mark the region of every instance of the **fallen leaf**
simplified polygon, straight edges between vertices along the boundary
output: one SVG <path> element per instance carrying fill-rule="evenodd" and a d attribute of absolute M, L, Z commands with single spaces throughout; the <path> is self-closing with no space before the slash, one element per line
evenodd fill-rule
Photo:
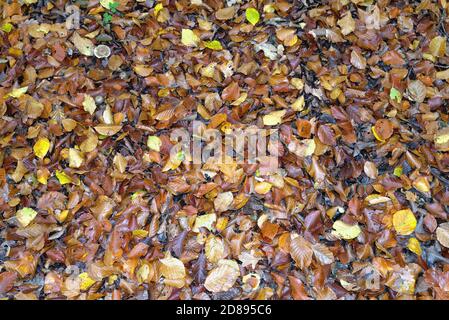
<path fill-rule="evenodd" d="M 27 207 L 21 209 L 16 212 L 16 217 L 18 221 L 22 227 L 26 227 L 34 220 L 37 215 L 37 213 L 34 209 Z"/>
<path fill-rule="evenodd" d="M 414 232 L 415 228 L 416 228 L 417 222 L 415 217 L 413 213 L 410 209 L 403 209 L 405 210 L 400 210 L 395 212 L 393 216 L 393 225 L 396 231 L 399 235 L 408 235 Z"/>
<path fill-rule="evenodd" d="M 332 231 L 332 234 L 337 237 L 342 239 L 349 240 L 353 239 L 358 237 L 361 232 L 361 230 L 358 224 L 352 225 L 347 224 L 340 220 L 338 220 L 334 222 L 333 227 L 334 231 Z"/>

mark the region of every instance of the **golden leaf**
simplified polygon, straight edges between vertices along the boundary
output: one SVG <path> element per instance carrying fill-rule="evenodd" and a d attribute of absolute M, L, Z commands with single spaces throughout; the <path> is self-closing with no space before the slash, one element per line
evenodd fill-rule
<path fill-rule="evenodd" d="M 85 272 L 80 274 L 79 273 L 80 285 L 80 290 L 85 291 L 89 289 L 96 281 L 89 276 L 87 272 Z"/>
<path fill-rule="evenodd" d="M 34 144 L 33 149 L 34 153 L 38 158 L 43 159 L 47 153 L 50 147 L 50 141 L 46 138 L 41 138 Z"/>
<path fill-rule="evenodd" d="M 262 181 L 264 182 L 257 182 L 255 185 L 255 189 L 254 189 L 256 193 L 261 194 L 266 194 L 271 190 L 272 184 L 268 182 Z"/>
<path fill-rule="evenodd" d="M 442 57 L 445 55 L 446 51 L 446 38 L 441 36 L 436 36 L 438 37 L 433 38 L 430 43 L 429 46 L 429 52 L 435 57 Z"/>
<path fill-rule="evenodd" d="M 167 251 L 165 258 L 159 260 L 160 264 L 159 266 L 159 270 L 162 276 L 163 276 L 167 279 L 174 280 L 184 280 L 186 275 L 186 272 L 185 267 L 181 260 L 178 259 L 171 256 L 172 255 L 168 252 Z"/>
<path fill-rule="evenodd" d="M 3 97 L 6 99 L 9 97 L 15 98 L 19 98 L 28 91 L 28 86 L 25 87 L 17 88 L 12 90 L 12 91 Z"/>
<path fill-rule="evenodd" d="M 339 26 L 343 35 L 347 35 L 354 31 L 355 29 L 355 20 L 353 19 L 350 11 L 348 11 L 344 16 L 344 17 L 338 20 L 337 23 Z"/>
<path fill-rule="evenodd" d="M 400 210 L 394 213 L 393 218 L 393 225 L 397 233 L 401 235 L 407 235 L 411 234 L 415 230 L 417 223 L 417 221 L 413 213 L 410 209 L 403 209 L 405 210 Z"/>
<path fill-rule="evenodd" d="M 408 242 L 407 248 L 411 251 L 419 256 L 422 254 L 422 250 L 419 241 L 415 238 L 410 238 Z"/>
<path fill-rule="evenodd" d="M 56 176 L 61 185 L 67 184 L 72 182 L 72 180 L 64 171 L 56 170 Z"/>

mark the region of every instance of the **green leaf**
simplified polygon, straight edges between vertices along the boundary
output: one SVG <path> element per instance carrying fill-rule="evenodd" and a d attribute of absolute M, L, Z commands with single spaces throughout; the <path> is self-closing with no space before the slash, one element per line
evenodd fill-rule
<path fill-rule="evenodd" d="M 108 13 L 105 13 L 103 16 L 103 23 L 104 25 L 109 24 L 112 20 L 112 15 Z"/>
<path fill-rule="evenodd" d="M 223 48 L 221 44 L 218 40 L 214 40 L 212 41 L 208 41 L 204 42 L 205 47 L 210 49 L 213 50 L 222 50 Z"/>
<path fill-rule="evenodd" d="M 247 21 L 251 23 L 253 26 L 257 24 L 260 18 L 260 15 L 258 11 L 254 8 L 247 8 L 246 11 L 246 17 Z"/>
<path fill-rule="evenodd" d="M 403 170 L 401 166 L 397 166 L 399 167 L 395 167 L 393 174 L 398 177 L 400 177 L 402 174 Z"/>
<path fill-rule="evenodd" d="M 393 87 L 392 87 L 390 91 L 390 99 L 399 103 L 402 101 L 402 95 L 400 91 Z"/>
<path fill-rule="evenodd" d="M 13 28 L 13 25 L 10 23 L 6 23 L 2 25 L 1 30 L 7 33 L 11 32 Z"/>
<path fill-rule="evenodd" d="M 111 2 L 109 5 L 109 10 L 110 8 L 111 12 L 115 13 L 118 6 L 119 6 L 119 2 Z"/>

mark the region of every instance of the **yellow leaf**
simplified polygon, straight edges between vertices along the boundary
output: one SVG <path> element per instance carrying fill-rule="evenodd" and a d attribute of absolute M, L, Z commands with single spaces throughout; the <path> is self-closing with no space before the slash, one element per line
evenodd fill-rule
<path fill-rule="evenodd" d="M 394 213 L 393 218 L 393 225 L 397 233 L 401 235 L 407 235 L 411 234 L 415 230 L 417 223 L 417 221 L 413 213 L 410 209 L 403 209 L 405 210 L 400 210 Z"/>
<path fill-rule="evenodd" d="M 216 221 L 217 217 L 215 213 L 211 214 L 206 214 L 199 216 L 196 217 L 194 225 L 192 229 L 193 232 L 199 232 L 201 227 L 207 228 L 208 230 L 213 231 L 213 225 Z"/>
<path fill-rule="evenodd" d="M 21 96 L 27 92 L 28 88 L 28 86 L 24 86 L 26 87 L 17 88 L 12 90 L 12 91 L 3 97 L 6 99 L 9 97 L 16 98 L 22 97 Z"/>
<path fill-rule="evenodd" d="M 422 249 L 421 249 L 419 241 L 415 238 L 410 238 L 407 245 L 408 249 L 419 256 L 422 254 Z"/>
<path fill-rule="evenodd" d="M 85 111 L 90 113 L 91 115 L 95 112 L 96 108 L 96 104 L 94 98 L 89 95 L 86 94 L 84 97 L 84 100 L 82 104 L 84 108 Z"/>
<path fill-rule="evenodd" d="M 385 142 L 386 141 L 382 139 L 378 134 L 375 129 L 375 126 L 372 126 L 371 130 L 372 130 L 374 136 L 377 140 L 381 142 Z"/>
<path fill-rule="evenodd" d="M 161 139 L 157 136 L 149 136 L 147 140 L 147 146 L 152 150 L 159 152 L 161 147 L 162 143 Z"/>
<path fill-rule="evenodd" d="M 216 227 L 217 231 L 221 232 L 227 227 L 229 220 L 229 218 L 227 217 L 221 217 L 217 220 Z"/>
<path fill-rule="evenodd" d="M 21 226 L 24 227 L 28 226 L 34 219 L 37 215 L 37 212 L 31 208 L 27 207 L 25 207 L 16 212 L 16 217 Z"/>
<path fill-rule="evenodd" d="M 114 2 L 119 0 L 100 0 L 100 4 L 106 9 L 110 9 L 110 5 Z"/>
<path fill-rule="evenodd" d="M 355 20 L 353 19 L 350 11 L 348 11 L 343 18 L 339 19 L 337 22 L 337 23 L 339 26 L 343 35 L 347 35 L 354 31 L 355 29 Z"/>
<path fill-rule="evenodd" d="M 255 189 L 256 193 L 261 194 L 266 194 L 271 190 L 272 184 L 268 182 L 262 181 L 264 182 L 259 182 L 255 184 Z"/>
<path fill-rule="evenodd" d="M 280 110 L 278 111 L 274 111 L 264 116 L 263 117 L 263 123 L 264 125 L 273 126 L 281 123 L 282 119 L 286 112 L 286 110 Z"/>
<path fill-rule="evenodd" d="M 145 238 L 148 234 L 149 232 L 143 229 L 132 230 L 132 235 L 139 238 Z"/>
<path fill-rule="evenodd" d="M 41 138 L 34 144 L 33 149 L 34 153 L 38 158 L 43 159 L 47 153 L 50 147 L 50 141 L 46 138 Z"/>
<path fill-rule="evenodd" d="M 61 223 L 65 221 L 68 215 L 69 211 L 70 210 L 62 210 L 60 213 L 54 212 L 55 215 L 57 220 Z"/>
<path fill-rule="evenodd" d="M 56 170 L 56 176 L 59 181 L 61 185 L 67 184 L 72 182 L 72 180 L 64 171 Z"/>
<path fill-rule="evenodd" d="M 254 8 L 247 8 L 245 13 L 247 21 L 251 23 L 254 27 L 257 24 L 260 18 L 260 15 L 258 11 Z"/>
<path fill-rule="evenodd" d="M 198 44 L 200 40 L 198 37 L 192 30 L 188 29 L 182 29 L 181 40 L 182 44 L 183 44 L 186 46 L 192 47 L 196 47 Z"/>
<path fill-rule="evenodd" d="M 421 176 L 417 178 L 416 179 L 412 184 L 413 186 L 414 187 L 421 192 L 426 193 L 430 191 L 430 185 L 427 179 L 427 177 Z"/>
<path fill-rule="evenodd" d="M 434 139 L 435 147 L 440 151 L 449 151 L 449 127 L 445 127 L 445 128 L 438 130 L 435 134 Z"/>
<path fill-rule="evenodd" d="M 208 41 L 204 42 L 205 47 L 214 50 L 222 50 L 223 48 L 221 44 L 218 40 L 214 40 L 212 41 Z"/>
<path fill-rule="evenodd" d="M 161 273 L 165 278 L 173 280 L 184 279 L 186 275 L 186 272 L 185 267 L 181 260 L 178 259 L 171 256 L 172 255 L 168 252 L 165 257 L 164 259 L 160 259 L 160 266 L 159 270 Z"/>
<path fill-rule="evenodd" d="M 445 55 L 446 51 L 446 38 L 441 36 L 436 36 L 438 37 L 433 38 L 430 43 L 429 46 L 429 52 L 435 57 L 442 57 Z"/>
<path fill-rule="evenodd" d="M 1 28 L 1 30 L 7 33 L 11 32 L 13 28 L 13 25 L 10 23 L 4 23 Z"/>
<path fill-rule="evenodd" d="M 170 170 L 174 170 L 178 168 L 182 162 L 184 160 L 185 156 L 184 152 L 181 150 L 175 154 L 171 154 L 169 159 L 162 169 L 162 172 L 165 172 Z"/>
<path fill-rule="evenodd" d="M 163 7 L 162 3 L 158 3 L 154 8 L 154 15 L 157 16 L 157 15 L 159 12 L 159 11 L 163 9 Z"/>
<path fill-rule="evenodd" d="M 91 278 L 90 277 L 87 272 L 86 272 L 79 274 L 80 284 L 80 290 L 85 291 L 89 289 L 96 281 Z"/>
<path fill-rule="evenodd" d="M 73 148 L 70 148 L 69 151 L 69 166 L 72 168 L 78 168 L 82 165 L 83 161 L 83 158 L 81 152 Z"/>
<path fill-rule="evenodd" d="M 339 238 L 346 239 L 348 239 L 347 240 L 356 238 L 361 233 L 361 229 L 360 228 L 357 224 L 355 225 L 351 225 L 347 224 L 342 221 L 339 220 L 334 222 L 333 227 L 334 231 L 332 231 L 332 234 Z"/>
<path fill-rule="evenodd" d="M 42 168 L 44 169 L 38 169 L 37 174 L 37 180 L 42 184 L 46 185 L 47 183 L 48 177 L 49 179 L 50 174 L 49 170 L 46 168 Z"/>
<path fill-rule="evenodd" d="M 293 110 L 298 112 L 303 110 L 305 105 L 305 99 L 303 95 L 301 95 L 298 99 L 297 98 L 293 104 L 292 103 L 292 108 Z"/>

